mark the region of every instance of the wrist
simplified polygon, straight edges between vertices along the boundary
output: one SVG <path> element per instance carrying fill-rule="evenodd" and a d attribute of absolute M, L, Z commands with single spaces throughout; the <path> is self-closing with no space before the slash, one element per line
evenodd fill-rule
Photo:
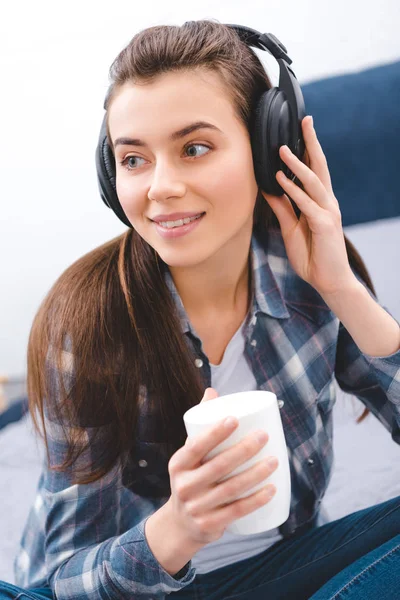
<path fill-rule="evenodd" d="M 161 566 L 172 576 L 176 575 L 191 559 L 197 551 L 205 545 L 196 543 L 189 539 L 186 533 L 181 526 L 177 523 L 171 510 L 170 499 L 163 506 L 149 517 L 145 524 L 145 534 L 148 545 L 154 556 Z"/>
<path fill-rule="evenodd" d="M 361 294 L 365 294 L 365 289 L 361 282 L 354 276 L 344 285 L 334 290 L 327 292 L 318 292 L 326 304 L 333 310 L 333 306 L 345 302 L 349 299 L 359 296 Z"/>

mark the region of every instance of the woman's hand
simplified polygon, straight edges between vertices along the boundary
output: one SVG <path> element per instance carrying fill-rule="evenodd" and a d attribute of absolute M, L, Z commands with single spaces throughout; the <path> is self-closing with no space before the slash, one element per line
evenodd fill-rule
<path fill-rule="evenodd" d="M 274 471 L 277 465 L 261 460 L 244 471 L 224 481 L 220 481 L 238 466 L 254 456 L 266 443 L 268 436 L 262 441 L 252 434 L 203 464 L 203 458 L 234 431 L 238 424 L 235 420 L 228 426 L 222 421 L 211 427 L 202 434 L 187 439 L 185 445 L 177 450 L 170 459 L 168 467 L 171 485 L 171 495 L 167 502 L 147 519 L 145 525 L 145 535 L 152 553 L 165 570 L 172 575 L 180 571 L 203 546 L 212 541 L 219 539 L 230 522 L 251 512 L 267 503 L 275 493 L 275 486 L 270 484 L 243 498 L 236 498 L 260 483 Z M 212 388 L 207 388 L 202 401 L 213 400 L 218 394 Z"/>
<path fill-rule="evenodd" d="M 268 502 L 277 490 L 271 483 L 246 497 L 234 500 L 240 495 L 258 484 L 270 475 L 277 468 L 277 460 L 273 465 L 264 459 L 240 473 L 224 481 L 220 481 L 241 464 L 253 457 L 265 444 L 268 439 L 260 440 L 253 432 L 236 444 L 203 464 L 202 461 L 209 452 L 228 437 L 237 426 L 237 422 L 226 426 L 223 421 L 211 427 L 204 433 L 186 440 L 185 445 L 172 456 L 169 462 L 169 471 L 171 483 L 171 496 L 167 503 L 169 507 L 168 518 L 178 525 L 189 545 L 200 547 L 221 537 L 225 529 L 232 521 L 253 511 Z M 212 388 L 207 388 L 203 401 L 215 398 L 217 394 Z"/>
<path fill-rule="evenodd" d="M 339 292 L 353 285 L 356 279 L 349 263 L 346 250 L 340 210 L 338 202 L 333 192 L 327 162 L 313 126 L 312 117 L 308 116 L 302 120 L 303 134 L 306 148 L 305 155 L 306 165 L 301 161 L 285 146 L 281 146 L 279 150 L 280 157 L 303 184 L 304 191 L 280 171 L 276 175 L 277 180 L 286 193 L 279 197 L 261 192 L 278 219 L 289 261 L 296 273 L 318 291 L 321 296 Z M 299 220 L 288 197 L 293 200 L 301 212 Z"/>

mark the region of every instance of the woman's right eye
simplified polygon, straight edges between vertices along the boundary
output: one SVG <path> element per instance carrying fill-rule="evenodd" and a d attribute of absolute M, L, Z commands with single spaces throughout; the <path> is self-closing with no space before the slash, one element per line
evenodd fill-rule
<path fill-rule="evenodd" d="M 138 165 L 132 164 L 133 163 L 128 164 L 128 161 L 131 161 L 146 160 L 142 158 L 137 156 L 134 156 L 130 155 L 132 156 L 127 156 L 124 160 L 120 161 L 120 163 L 126 170 L 131 171 L 136 169 Z"/>

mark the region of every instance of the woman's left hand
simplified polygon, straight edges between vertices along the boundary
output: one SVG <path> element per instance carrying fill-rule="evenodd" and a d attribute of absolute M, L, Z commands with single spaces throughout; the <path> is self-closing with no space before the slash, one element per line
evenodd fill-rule
<path fill-rule="evenodd" d="M 298 219 L 287 195 L 275 196 L 266 194 L 261 190 L 264 197 L 275 214 L 279 222 L 288 258 L 295 272 L 318 291 L 322 296 L 336 293 L 354 284 L 355 277 L 348 260 L 345 244 L 341 215 L 338 202 L 333 192 L 327 161 L 317 137 L 311 117 L 307 116 L 301 121 L 306 149 L 305 153 L 306 165 L 301 161 L 285 146 L 281 146 L 279 150 L 280 157 L 303 184 L 304 192 L 297 184 L 290 180 L 280 171 L 276 174 L 277 181 L 302 212 Z"/>

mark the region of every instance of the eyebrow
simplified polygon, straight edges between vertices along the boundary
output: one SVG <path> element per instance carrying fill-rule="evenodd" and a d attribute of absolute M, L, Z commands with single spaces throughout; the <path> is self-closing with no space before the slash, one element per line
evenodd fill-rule
<path fill-rule="evenodd" d="M 220 129 L 214 125 L 205 121 L 198 121 L 184 127 L 181 129 L 172 133 L 169 137 L 170 141 L 175 141 L 188 135 L 191 133 L 200 129 L 209 129 L 217 131 L 221 133 L 223 132 Z M 120 145 L 141 146 L 146 146 L 146 144 L 143 140 L 136 138 L 124 137 L 120 137 L 115 140 L 114 144 L 114 148 Z"/>

